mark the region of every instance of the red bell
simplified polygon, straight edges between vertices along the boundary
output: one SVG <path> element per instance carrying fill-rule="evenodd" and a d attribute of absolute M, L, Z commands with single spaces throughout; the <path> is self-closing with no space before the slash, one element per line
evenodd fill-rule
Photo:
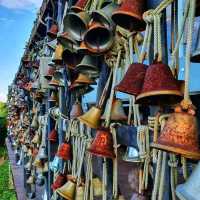
<path fill-rule="evenodd" d="M 51 186 L 51 187 L 53 190 L 54 191 L 59 188 L 63 186 L 67 181 L 67 176 L 63 174 L 60 173 L 56 178 L 56 179 L 52 185 Z"/>
<path fill-rule="evenodd" d="M 82 115 L 83 113 L 82 106 L 80 102 L 76 101 L 72 106 L 72 108 L 70 112 L 70 118 L 73 119 L 74 119 Z"/>
<path fill-rule="evenodd" d="M 58 138 L 58 134 L 56 130 L 56 129 L 54 129 L 49 133 L 48 140 L 55 143 L 55 141 L 56 143 Z"/>
<path fill-rule="evenodd" d="M 179 87 L 177 80 L 174 78 L 172 73 L 169 67 L 166 65 L 162 63 L 154 63 L 156 64 L 151 64 L 148 68 L 145 75 L 144 82 L 141 93 L 136 97 L 136 102 L 137 104 L 158 105 L 165 105 L 174 104 L 180 102 L 182 98 L 182 94 Z"/>
<path fill-rule="evenodd" d="M 71 152 L 71 145 L 67 143 L 62 143 L 59 147 L 56 155 L 66 161 L 69 160 L 71 160 L 72 155 Z"/>
<path fill-rule="evenodd" d="M 112 17 L 113 21 L 118 25 L 122 27 L 131 31 L 141 31 L 145 30 L 145 27 L 146 25 L 143 19 L 143 14 L 146 9 L 146 0 L 124 0 L 122 4 L 117 10 L 113 12 Z"/>
<path fill-rule="evenodd" d="M 115 157 L 113 145 L 113 141 L 112 136 L 109 130 L 103 127 L 99 129 L 98 128 L 96 135 L 96 136 L 91 145 L 89 149 L 87 150 L 92 154 L 93 154 L 97 156 L 110 158 L 114 158 Z"/>
<path fill-rule="evenodd" d="M 47 33 L 47 34 L 50 38 L 55 39 L 57 36 L 57 34 L 59 30 L 58 29 L 58 25 L 56 24 L 52 24 L 51 28 L 50 29 Z"/>
<path fill-rule="evenodd" d="M 78 0 L 76 4 L 70 8 L 74 11 L 77 12 L 85 11 L 84 10 L 85 8 L 88 3 L 88 0 Z"/>
<path fill-rule="evenodd" d="M 135 63 L 130 65 L 124 77 L 120 83 L 115 87 L 115 90 L 126 93 L 133 95 L 138 95 L 141 91 L 143 84 L 146 71 L 146 70 L 148 66 L 144 64 L 139 63 Z"/>

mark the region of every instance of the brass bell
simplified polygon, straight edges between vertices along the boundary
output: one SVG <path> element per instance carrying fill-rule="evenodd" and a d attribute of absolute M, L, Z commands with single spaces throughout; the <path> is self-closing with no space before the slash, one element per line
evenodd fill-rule
<path fill-rule="evenodd" d="M 129 146 L 128 145 L 125 155 L 123 156 L 123 160 L 127 162 L 141 162 L 141 161 L 138 150 L 136 148 Z"/>
<path fill-rule="evenodd" d="M 126 121 L 128 118 L 126 114 L 125 113 L 123 106 L 122 101 L 119 99 L 114 98 L 112 104 L 111 110 L 111 114 L 110 119 L 114 121 Z M 106 115 L 108 111 L 108 107 L 109 101 L 108 99 L 103 116 L 100 118 L 105 120 L 106 119 Z"/>
<path fill-rule="evenodd" d="M 73 200 L 75 195 L 76 185 L 72 180 L 68 180 L 70 181 L 66 181 L 68 182 L 66 183 L 61 187 L 56 190 L 57 193 L 64 198 L 68 199 L 69 200 Z"/>
<path fill-rule="evenodd" d="M 76 101 L 72 106 L 72 108 L 70 112 L 70 118 L 73 119 L 77 118 L 83 114 L 82 106 L 80 102 Z"/>
<path fill-rule="evenodd" d="M 97 197 L 102 195 L 103 193 L 102 187 L 102 183 L 100 179 L 97 177 L 92 179 L 93 189 L 94 196 L 96 196 Z"/>
<path fill-rule="evenodd" d="M 62 65 L 63 61 L 62 59 L 62 55 L 64 50 L 64 48 L 61 44 L 57 44 L 56 47 L 55 51 L 52 58 L 52 62 L 56 63 L 54 64 Z"/>
<path fill-rule="evenodd" d="M 64 87 L 64 82 L 62 73 L 58 71 L 57 70 L 54 74 L 52 79 L 49 83 L 50 86 L 60 87 Z"/>
<path fill-rule="evenodd" d="M 64 19 L 64 31 L 69 33 L 74 39 L 78 41 L 82 41 L 84 35 L 87 30 L 88 26 L 88 24 L 91 18 L 89 14 L 86 12 L 80 12 L 78 13 L 70 12 L 68 13 L 67 13 Z"/>
<path fill-rule="evenodd" d="M 74 82 L 74 83 L 83 84 L 96 84 L 96 82 L 90 79 L 87 75 L 80 73 L 79 73 L 77 78 Z"/>
<path fill-rule="evenodd" d="M 76 191 L 75 200 L 83 200 L 84 198 L 84 188 L 85 190 L 84 185 L 81 185 L 76 187 Z"/>
<path fill-rule="evenodd" d="M 190 57 L 191 62 L 195 63 L 199 63 L 200 61 L 200 24 L 198 28 L 196 35 L 194 32 L 195 42 L 195 47 L 192 53 L 191 58 Z"/>
<path fill-rule="evenodd" d="M 99 127 L 101 115 L 102 110 L 99 108 L 95 106 L 94 106 L 90 108 L 91 109 L 86 112 L 86 113 L 79 117 L 78 118 L 80 121 L 90 127 L 95 129 Z"/>

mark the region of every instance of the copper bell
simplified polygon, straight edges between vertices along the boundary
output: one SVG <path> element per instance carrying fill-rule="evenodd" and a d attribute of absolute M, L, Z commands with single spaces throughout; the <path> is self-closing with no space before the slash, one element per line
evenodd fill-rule
<path fill-rule="evenodd" d="M 102 127 L 97 130 L 96 136 L 91 145 L 89 149 L 87 150 L 92 154 L 93 154 L 97 156 L 110 158 L 114 158 L 115 157 L 113 145 L 113 141 L 112 136 L 109 130 L 109 129 Z"/>
<path fill-rule="evenodd" d="M 131 31 L 144 31 L 145 29 L 146 24 L 145 23 L 142 16 L 145 11 L 146 7 L 146 0 L 124 0 L 120 7 L 115 11 L 113 12 L 112 17 L 113 21 L 118 25 L 122 27 Z"/>
<path fill-rule="evenodd" d="M 100 179 L 97 177 L 92 179 L 93 188 L 93 192 L 94 196 L 97 196 L 95 197 L 100 196 L 103 194 L 102 186 L 102 183 Z"/>
<path fill-rule="evenodd" d="M 191 159 L 200 159 L 200 152 L 198 142 L 198 134 L 197 123 L 196 118 L 193 113 L 194 113 L 193 109 L 188 109 L 188 111 L 186 112 L 182 110 L 176 108 L 174 113 L 171 114 L 166 123 L 161 133 L 161 134 L 156 142 L 152 144 L 152 147 L 172 152 L 178 154 L 180 154 L 185 157 Z"/>
<path fill-rule="evenodd" d="M 102 110 L 99 108 L 95 106 L 94 105 L 91 109 L 90 107 L 90 111 L 89 109 L 86 113 L 79 117 L 78 118 L 81 122 L 85 124 L 91 128 L 95 128 L 94 129 L 98 128 L 98 127 L 100 123 L 101 114 Z"/>
<path fill-rule="evenodd" d="M 48 140 L 51 142 L 56 143 L 58 139 L 58 134 L 56 129 L 54 129 L 49 133 L 48 138 Z"/>
<path fill-rule="evenodd" d="M 55 39 L 57 37 L 58 29 L 58 25 L 54 23 L 54 25 L 53 23 L 50 29 L 50 30 L 47 31 L 47 34 L 50 38 Z"/>
<path fill-rule="evenodd" d="M 128 119 L 127 115 L 126 115 L 124 110 L 122 101 L 119 99 L 114 98 L 112 104 L 111 110 L 111 114 L 110 119 L 114 121 L 126 121 Z M 105 111 L 102 117 L 100 118 L 103 119 L 105 120 L 106 119 L 106 115 L 108 111 L 108 107 L 109 101 L 108 99 L 107 104 L 105 108 Z"/>
<path fill-rule="evenodd" d="M 64 48 L 61 44 L 57 44 L 55 51 L 52 58 L 52 62 L 56 63 L 54 64 L 62 65 L 63 63 L 62 56 L 64 49 Z"/>
<path fill-rule="evenodd" d="M 135 64 L 131 64 L 128 69 L 121 82 L 116 86 L 115 85 L 115 90 L 126 93 L 136 96 L 137 95 L 140 93 L 144 82 L 144 78 L 145 76 L 146 70 L 148 66 L 144 64 L 138 63 L 133 63 Z"/>
<path fill-rule="evenodd" d="M 70 112 L 70 119 L 74 119 L 77 118 L 83 114 L 82 106 L 80 102 L 76 101 L 72 106 L 72 108 Z"/>
<path fill-rule="evenodd" d="M 85 8 L 88 4 L 89 3 L 91 2 L 88 0 L 78 0 L 75 5 L 71 7 L 71 11 L 72 10 L 75 12 L 79 12 L 84 11 Z"/>
<path fill-rule="evenodd" d="M 198 28 L 196 35 L 194 31 L 194 36 L 196 41 L 195 42 L 195 47 L 193 53 L 192 51 L 191 59 L 190 57 L 191 62 L 195 63 L 199 63 L 200 61 L 200 24 Z"/>
<path fill-rule="evenodd" d="M 109 50 L 112 46 L 114 39 L 114 32 L 108 27 L 98 22 L 94 21 L 93 21 L 90 25 L 89 29 L 87 31 L 84 36 L 84 40 L 86 47 L 87 45 L 88 50 L 92 52 L 93 53 L 98 54 L 103 53 Z"/>
<path fill-rule="evenodd" d="M 85 84 L 95 84 L 95 81 L 91 80 L 87 75 L 80 73 L 79 73 L 77 78 L 74 82 L 74 83 Z"/>
<path fill-rule="evenodd" d="M 71 145 L 67 143 L 62 143 L 59 147 L 57 152 L 56 155 L 66 161 L 69 160 L 71 160 L 72 154 L 71 149 Z"/>
<path fill-rule="evenodd" d="M 65 174 L 59 173 L 56 178 L 52 185 L 51 186 L 51 187 L 53 190 L 54 191 L 59 188 L 63 186 L 67 181 L 67 178 Z"/>
<path fill-rule="evenodd" d="M 140 93 L 136 98 L 136 102 L 137 104 L 158 105 L 166 105 L 178 103 L 182 98 L 183 97 L 179 87 L 177 81 L 173 76 L 172 72 L 168 66 L 162 63 L 154 63 L 156 64 L 151 64 L 147 69 L 144 80 L 144 83 L 142 89 Z"/>

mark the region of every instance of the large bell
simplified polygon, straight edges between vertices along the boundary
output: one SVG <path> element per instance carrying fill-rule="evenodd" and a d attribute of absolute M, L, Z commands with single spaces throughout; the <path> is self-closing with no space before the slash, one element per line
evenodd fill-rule
<path fill-rule="evenodd" d="M 200 198 L 200 161 L 190 176 L 184 184 L 181 184 L 176 187 L 176 194 L 180 200 L 199 200 Z"/>
<path fill-rule="evenodd" d="M 65 174 L 59 173 L 56 178 L 52 185 L 51 186 L 51 187 L 53 190 L 54 191 L 63 186 L 67 181 L 67 176 Z"/>
<path fill-rule="evenodd" d="M 95 197 L 100 196 L 103 194 L 102 186 L 102 183 L 100 179 L 97 177 L 92 179 L 93 188 L 93 192 L 94 196 L 97 196 Z"/>
<path fill-rule="evenodd" d="M 128 145 L 125 155 L 123 156 L 123 160 L 129 162 L 141 162 L 140 155 L 139 157 L 139 152 L 136 148 L 129 146 Z"/>
<path fill-rule="evenodd" d="M 83 84 L 95 84 L 96 82 L 90 79 L 87 75 L 80 73 L 79 73 L 77 78 L 74 82 L 74 83 Z"/>
<path fill-rule="evenodd" d="M 85 10 L 85 8 L 88 4 L 89 2 L 90 4 L 90 0 L 78 0 L 75 5 L 72 6 L 71 9 L 72 10 L 75 12 L 80 12 Z"/>
<path fill-rule="evenodd" d="M 47 32 L 47 34 L 50 38 L 55 39 L 57 37 L 58 29 L 58 25 L 54 23 L 54 25 L 53 23 L 51 27 Z"/>
<path fill-rule="evenodd" d="M 87 45 L 88 50 L 92 52 L 97 54 L 106 52 L 107 51 L 110 49 L 113 43 L 114 39 L 114 32 L 108 27 L 98 22 L 93 21 L 84 36 L 84 40 L 86 47 Z"/>
<path fill-rule="evenodd" d="M 59 147 L 57 152 L 56 155 L 60 158 L 61 158 L 66 161 L 69 160 L 71 160 L 72 156 L 71 147 L 71 145 L 67 143 L 62 143 Z"/>
<path fill-rule="evenodd" d="M 85 124 L 91 128 L 94 128 L 95 129 L 99 127 L 101 115 L 102 110 L 99 108 L 95 106 L 91 107 L 93 108 L 89 108 L 91 109 L 86 112 L 86 113 L 79 117 L 78 118 L 81 122 Z"/>
<path fill-rule="evenodd" d="M 182 111 L 181 112 L 176 109 L 175 110 L 176 112 L 170 115 L 161 133 L 161 134 L 156 142 L 152 144 L 152 148 L 153 147 L 163 150 L 169 151 L 178 154 L 180 154 L 185 157 L 191 159 L 200 159 L 200 152 L 198 142 L 198 134 L 197 123 L 196 119 L 194 115 L 190 114 L 190 111 L 186 112 Z"/>
<path fill-rule="evenodd" d="M 84 35 L 87 30 L 88 26 L 88 24 L 91 18 L 89 14 L 86 12 L 80 12 L 78 13 L 70 12 L 68 13 L 67 13 L 64 19 L 64 31 L 69 33 L 74 39 L 78 41 L 82 41 Z"/>
<path fill-rule="evenodd" d="M 58 139 L 58 134 L 56 129 L 54 129 L 49 133 L 48 138 L 48 140 L 51 142 L 56 143 Z"/>
<path fill-rule="evenodd" d="M 62 56 L 64 49 L 63 45 L 59 44 L 57 44 L 55 51 L 52 58 L 52 62 L 56 63 L 54 64 L 62 65 L 63 62 L 62 57 Z"/>
<path fill-rule="evenodd" d="M 74 119 L 77 118 L 83 114 L 82 106 L 80 102 L 76 101 L 72 106 L 72 108 L 70 112 L 70 119 Z"/>
<path fill-rule="evenodd" d="M 85 190 L 84 185 L 81 185 L 76 187 L 76 191 L 75 200 L 84 200 L 84 188 Z"/>
<path fill-rule="evenodd" d="M 126 115 L 124 110 L 122 101 L 119 99 L 114 98 L 112 103 L 111 112 L 110 119 L 114 121 L 126 121 L 128 119 L 127 115 Z M 108 111 L 108 107 L 109 101 L 108 99 L 103 116 L 100 118 L 105 120 L 106 118 L 107 113 Z"/>
<path fill-rule="evenodd" d="M 113 12 L 112 17 L 113 21 L 118 25 L 122 27 L 131 31 L 141 31 L 145 30 L 145 27 L 146 25 L 142 17 L 144 12 L 146 8 L 146 0 L 124 0 L 120 7 L 115 11 Z"/>
<path fill-rule="evenodd" d="M 97 130 L 96 136 L 91 145 L 89 149 L 87 150 L 92 154 L 93 154 L 97 156 L 110 158 L 114 158 L 115 156 L 113 145 L 113 141 L 112 136 L 109 130 L 103 127 L 102 127 Z"/>
<path fill-rule="evenodd" d="M 58 194 L 66 199 L 71 200 L 73 200 L 75 195 L 76 185 L 73 181 L 70 180 L 61 187 L 56 190 L 56 191 Z"/>
<path fill-rule="evenodd" d="M 114 24 L 114 22 L 113 22 L 111 17 L 113 12 L 119 7 L 118 4 L 114 3 L 110 3 L 104 7 L 103 8 L 98 10 L 94 10 L 92 13 L 93 20 L 101 23 L 102 24 L 109 26 L 113 26 Z"/>
<path fill-rule="evenodd" d="M 145 75 L 144 82 L 141 92 L 136 98 L 136 102 L 137 104 L 158 105 L 168 105 L 178 103 L 182 98 L 182 94 L 178 85 L 178 81 L 174 78 L 172 73 L 169 67 L 166 65 L 162 63 L 155 63 L 157 64 L 152 64 L 148 67 Z"/>
<path fill-rule="evenodd" d="M 144 82 L 144 78 L 145 76 L 146 70 L 148 66 L 144 64 L 139 63 L 135 63 L 130 65 L 125 75 L 120 83 L 116 86 L 115 85 L 115 90 L 126 93 L 136 96 L 137 95 L 140 93 Z"/>
<path fill-rule="evenodd" d="M 60 87 L 64 87 L 64 82 L 62 73 L 58 71 L 57 70 L 54 74 L 52 79 L 49 83 L 50 86 Z"/>
<path fill-rule="evenodd" d="M 195 40 L 195 47 L 193 53 L 192 51 L 191 59 L 190 57 L 191 62 L 195 63 L 199 63 L 200 61 L 200 27 L 199 25 L 198 30 L 196 34 L 194 34 Z"/>

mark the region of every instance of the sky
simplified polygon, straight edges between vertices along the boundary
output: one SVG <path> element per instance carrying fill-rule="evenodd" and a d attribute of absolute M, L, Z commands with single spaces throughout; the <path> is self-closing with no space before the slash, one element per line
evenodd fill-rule
<path fill-rule="evenodd" d="M 21 58 L 23 54 L 25 45 L 28 40 L 33 26 L 33 22 L 36 18 L 36 14 L 41 5 L 42 0 L 0 0 L 0 101 L 6 101 L 8 87 L 12 82 L 17 71 L 20 63 Z"/>

